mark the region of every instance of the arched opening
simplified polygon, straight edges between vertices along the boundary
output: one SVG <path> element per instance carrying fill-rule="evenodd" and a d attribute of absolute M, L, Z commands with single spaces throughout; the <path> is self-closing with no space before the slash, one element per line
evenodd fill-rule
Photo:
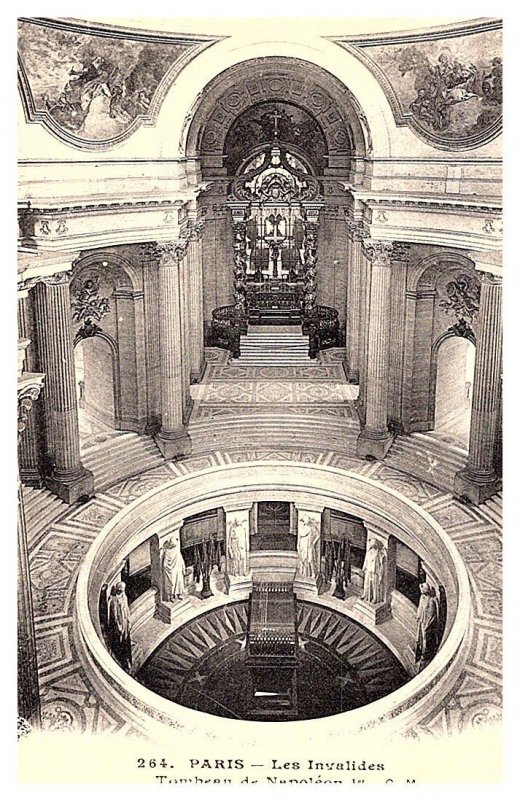
<path fill-rule="evenodd" d="M 80 438 L 80 444 L 83 449 L 112 437 L 118 428 L 119 395 L 116 382 L 116 357 L 114 345 L 106 336 L 97 335 L 77 341 L 75 348 L 75 366 Z"/>
<path fill-rule="evenodd" d="M 443 340 L 440 344 L 437 355 L 437 370 L 435 390 L 435 414 L 434 431 L 439 438 L 465 450 L 468 450 L 471 416 L 471 407 L 474 377 L 475 359 L 475 345 L 468 339 L 458 336 L 451 336 Z"/>

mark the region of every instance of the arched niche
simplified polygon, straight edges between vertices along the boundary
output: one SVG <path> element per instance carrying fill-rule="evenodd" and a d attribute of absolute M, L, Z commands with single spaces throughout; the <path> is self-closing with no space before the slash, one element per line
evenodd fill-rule
<path fill-rule="evenodd" d="M 471 409 L 471 401 L 474 373 L 476 340 L 472 330 L 460 335 L 451 331 L 447 331 L 439 336 L 432 349 L 429 420 L 430 429 L 435 430 L 443 439 L 467 451 L 469 440 Z"/>
<path fill-rule="evenodd" d="M 476 311 L 470 313 L 466 310 L 457 313 L 455 304 L 450 301 L 450 285 L 461 280 L 466 283 L 468 308 L 473 303 L 478 308 L 480 277 L 473 262 L 461 253 L 451 252 L 437 252 L 419 262 L 410 272 L 407 290 L 407 322 L 404 346 L 402 423 L 406 432 L 433 430 L 435 423 L 435 403 L 438 351 L 446 337 L 461 336 L 475 343 Z"/>
<path fill-rule="evenodd" d="M 127 256 L 106 248 L 83 254 L 75 261 L 71 287 L 72 310 L 75 344 L 82 340 L 95 338 L 99 356 L 103 344 L 111 354 L 114 373 L 114 395 L 115 429 L 143 433 L 147 426 L 147 367 L 145 355 L 145 333 L 142 279 L 137 268 Z"/>

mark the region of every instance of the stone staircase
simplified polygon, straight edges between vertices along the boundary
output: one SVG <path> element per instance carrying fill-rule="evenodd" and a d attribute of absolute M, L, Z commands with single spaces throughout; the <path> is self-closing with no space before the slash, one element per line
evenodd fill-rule
<path fill-rule="evenodd" d="M 275 413 L 255 414 L 254 412 L 249 415 L 226 416 L 221 418 L 194 420 L 189 426 L 193 454 L 217 450 L 282 448 L 334 450 L 355 458 L 356 438 L 360 426 L 357 421 L 339 417 L 329 417 L 317 414 L 308 415 L 302 414 Z"/>
<path fill-rule="evenodd" d="M 124 433 L 107 441 L 94 445 L 83 452 L 81 457 L 83 465 L 94 474 L 94 488 L 96 492 L 104 489 L 128 477 L 145 472 L 164 463 L 162 455 L 151 437 L 134 433 Z"/>
<path fill-rule="evenodd" d="M 503 498 L 501 491 L 478 507 L 480 514 L 497 526 L 498 528 L 502 528 L 503 512 Z"/>
<path fill-rule="evenodd" d="M 24 513 L 28 542 L 30 546 L 38 539 L 40 534 L 50 525 L 66 514 L 70 506 L 57 497 L 48 490 L 44 488 L 36 488 L 24 485 L 22 488 Z"/>
<path fill-rule="evenodd" d="M 313 363 L 308 354 L 309 343 L 308 336 L 303 336 L 300 326 L 294 326 L 293 330 L 281 329 L 276 326 L 249 326 L 248 332 L 246 336 L 241 337 L 241 354 L 239 359 L 230 360 L 230 363 L 242 366 L 283 366 L 308 365 Z"/>
<path fill-rule="evenodd" d="M 413 433 L 413 434 L 397 436 L 385 460 L 388 465 L 427 481 L 448 492 L 452 492 L 455 473 L 462 469 L 466 462 L 467 456 L 463 451 L 427 434 Z"/>

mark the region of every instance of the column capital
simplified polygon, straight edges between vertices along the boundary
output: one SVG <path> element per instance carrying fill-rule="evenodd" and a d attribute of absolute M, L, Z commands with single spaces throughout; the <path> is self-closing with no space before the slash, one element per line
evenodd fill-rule
<path fill-rule="evenodd" d="M 186 238 L 181 238 L 181 239 L 165 242 L 156 243 L 156 251 L 157 257 L 161 266 L 171 266 L 175 264 L 179 264 L 184 258 L 187 252 L 189 244 L 189 240 Z"/>
<path fill-rule="evenodd" d="M 189 242 L 195 242 L 199 241 L 202 237 L 205 222 L 204 218 L 196 221 L 191 219 L 188 223 L 187 232 L 187 238 Z"/>
<path fill-rule="evenodd" d="M 393 242 L 388 242 L 367 238 L 362 241 L 362 245 L 363 253 L 372 264 L 385 265 L 390 265 L 393 246 Z"/>
<path fill-rule="evenodd" d="M 72 266 L 67 270 L 58 272 L 51 275 L 46 275 L 34 276 L 18 282 L 18 292 L 25 292 L 34 287 L 39 283 L 43 283 L 47 285 L 62 285 L 70 283 L 72 276 Z"/>
<path fill-rule="evenodd" d="M 481 275 L 481 280 L 482 284 L 493 285 L 502 285 L 502 276 L 498 276 L 493 273 L 485 271 L 479 271 L 480 277 Z"/>
<path fill-rule="evenodd" d="M 18 419 L 18 432 L 19 436 L 25 429 L 29 413 L 32 407 L 33 402 L 38 399 L 44 380 L 44 374 L 38 373 L 25 373 L 18 381 L 17 397 Z"/>
<path fill-rule="evenodd" d="M 345 211 L 346 215 L 346 222 L 347 232 L 351 240 L 356 242 L 360 242 L 369 237 L 369 233 L 365 226 L 363 221 L 356 221 L 348 216 L 348 211 Z"/>
<path fill-rule="evenodd" d="M 367 238 L 362 240 L 363 251 L 368 260 L 373 264 L 384 266 L 390 265 L 392 261 L 406 261 L 408 256 L 410 245 L 405 243 L 399 242 L 384 241 Z"/>

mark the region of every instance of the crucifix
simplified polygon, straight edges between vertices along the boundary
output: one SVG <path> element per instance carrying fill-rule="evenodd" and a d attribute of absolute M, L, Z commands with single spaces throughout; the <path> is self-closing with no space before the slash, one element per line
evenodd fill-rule
<path fill-rule="evenodd" d="M 275 106 L 275 109 L 272 116 L 273 116 L 274 124 L 274 138 L 277 139 L 278 137 L 278 122 L 280 118 L 280 115 L 278 111 Z"/>

